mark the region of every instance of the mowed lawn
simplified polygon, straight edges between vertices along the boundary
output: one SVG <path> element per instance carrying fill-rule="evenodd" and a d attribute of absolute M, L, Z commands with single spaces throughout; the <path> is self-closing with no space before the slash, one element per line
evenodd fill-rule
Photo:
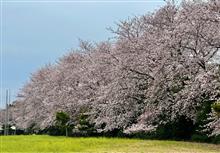
<path fill-rule="evenodd" d="M 1 146 L 0 153 L 11 152 L 41 153 L 45 152 L 56 153 L 66 152 L 95 153 L 220 153 L 220 145 L 197 143 L 186 142 L 170 141 L 144 140 L 135 139 L 113 138 L 77 138 L 55 137 L 43 135 L 44 136 L 36 135 L 30 136 L 0 136 L 0 144 Z"/>

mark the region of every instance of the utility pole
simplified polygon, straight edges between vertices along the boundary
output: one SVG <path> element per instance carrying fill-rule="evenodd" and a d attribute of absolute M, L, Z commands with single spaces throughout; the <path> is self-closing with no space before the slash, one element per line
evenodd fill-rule
<path fill-rule="evenodd" d="M 7 135 L 9 135 L 9 128 L 10 130 L 9 120 L 10 116 L 9 118 L 10 114 L 10 112 L 9 108 L 11 100 L 11 92 L 9 88 L 8 93 L 8 97 L 7 110 L 7 127 L 8 125 L 7 131 Z"/>
<path fill-rule="evenodd" d="M 10 90 L 6 90 L 6 102 L 5 117 L 4 131 L 4 135 L 8 135 L 9 133 L 9 110 L 10 96 Z"/>
<path fill-rule="evenodd" d="M 6 105 L 5 114 L 5 118 L 4 131 L 4 135 L 8 135 L 8 131 L 7 133 L 8 129 L 8 97 L 9 99 L 8 95 L 9 97 L 8 93 L 9 95 L 8 90 L 6 90 Z"/>

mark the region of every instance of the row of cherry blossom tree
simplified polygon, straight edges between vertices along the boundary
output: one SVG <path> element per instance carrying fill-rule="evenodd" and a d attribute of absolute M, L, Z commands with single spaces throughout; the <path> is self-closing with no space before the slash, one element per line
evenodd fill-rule
<path fill-rule="evenodd" d="M 64 111 L 70 114 L 72 122 L 77 122 L 77 116 L 83 111 L 89 115 L 89 121 L 94 124 L 95 128 L 98 132 L 112 131 L 116 129 L 120 129 L 125 133 L 129 133 L 154 131 L 160 126 L 177 120 L 183 116 L 187 119 L 191 120 L 195 125 L 198 121 L 198 115 L 203 109 L 207 103 L 210 106 L 220 100 L 220 72 L 219 61 L 217 56 L 220 48 L 220 0 L 209 0 L 204 2 L 200 1 L 182 1 L 180 5 L 173 2 L 167 2 L 167 4 L 154 12 L 138 17 L 134 17 L 118 23 L 117 29 L 109 29 L 116 35 L 113 40 L 102 42 L 95 44 L 83 41 L 80 42 L 80 48 L 75 50 L 60 58 L 56 64 L 52 65 L 47 65 L 36 72 L 32 75 L 30 80 L 22 89 L 16 102 L 10 107 L 14 115 L 14 122 L 21 127 L 26 128 L 31 125 L 43 129 L 53 124 L 56 112 L 60 111 Z M 205 124 L 201 126 L 203 131 L 209 131 L 209 134 L 214 135 L 220 134 L 220 119 L 217 112 L 212 109 L 211 112 L 206 112 Z"/>

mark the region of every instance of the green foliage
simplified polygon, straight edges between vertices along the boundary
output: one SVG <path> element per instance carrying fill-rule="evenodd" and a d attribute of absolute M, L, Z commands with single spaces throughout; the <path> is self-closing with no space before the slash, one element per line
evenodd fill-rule
<path fill-rule="evenodd" d="M 104 135 L 102 136 L 109 137 L 122 137 L 120 138 L 125 137 L 126 137 L 126 134 L 124 134 L 122 129 L 114 129 L 114 130 L 101 133 Z"/>
<path fill-rule="evenodd" d="M 65 135 L 64 130 L 61 130 L 60 127 L 53 125 L 49 127 L 48 127 L 41 131 L 40 132 L 39 134 L 47 134 L 53 136 Z"/>
<path fill-rule="evenodd" d="M 31 123 L 29 127 L 25 130 L 25 134 L 34 134 L 38 133 L 40 129 L 38 128 L 36 123 L 34 122 L 32 123 Z"/>
<path fill-rule="evenodd" d="M 214 111 L 220 115 L 220 102 L 215 102 L 217 103 L 212 104 L 212 107 Z"/>
<path fill-rule="evenodd" d="M 205 134 L 193 134 L 191 138 L 191 141 L 200 142 L 207 142 L 205 143 L 211 142 L 211 138 L 209 137 Z"/>
<path fill-rule="evenodd" d="M 157 139 L 156 136 L 156 132 L 148 132 L 150 133 L 142 132 L 135 132 L 137 133 L 133 133 L 127 136 L 131 138 L 144 139 L 151 139 L 149 140 Z"/>
<path fill-rule="evenodd" d="M 207 142 L 202 140 L 205 140 L 207 136 L 205 136 L 203 135 L 211 134 L 211 131 L 206 130 L 206 132 L 204 132 L 205 126 L 206 125 L 210 122 L 208 119 L 209 115 L 211 112 L 211 104 L 214 102 L 211 100 L 207 100 L 209 99 L 208 97 L 204 97 L 203 104 L 198 110 L 197 115 L 196 121 L 195 124 L 195 129 L 194 134 L 195 140 L 198 139 L 198 141 L 205 142 Z M 202 139 L 200 140 L 199 141 L 199 136 Z"/>
<path fill-rule="evenodd" d="M 53 130 L 55 130 L 50 133 L 57 135 L 64 135 L 68 136 L 69 133 L 72 127 L 70 123 L 70 116 L 65 112 L 60 111 L 62 112 L 57 112 L 56 115 L 55 126 L 50 127 L 50 131 Z"/>
<path fill-rule="evenodd" d="M 83 108 L 82 108 L 80 112 L 80 113 L 77 118 L 77 123 L 79 123 L 75 126 L 74 135 L 86 136 L 90 136 L 94 134 L 95 132 L 94 124 L 90 123 L 89 118 L 89 114 L 87 113 L 87 109 Z"/>
<path fill-rule="evenodd" d="M 216 144 L 220 144 L 220 135 L 216 136 L 214 136 L 210 137 L 205 134 L 196 134 L 192 135 L 191 141 L 199 142 L 212 143 Z"/>
<path fill-rule="evenodd" d="M 70 119 L 69 115 L 65 112 L 60 111 L 62 112 L 57 112 L 56 115 L 56 123 L 62 125 L 66 125 L 66 124 Z"/>
<path fill-rule="evenodd" d="M 213 137 L 211 142 L 216 144 L 220 144 L 220 135 Z"/>
<path fill-rule="evenodd" d="M 155 138 L 162 139 L 167 139 L 184 140 L 189 140 L 194 131 L 194 127 L 195 128 L 192 120 L 189 119 L 184 116 L 181 116 L 173 122 L 170 122 L 164 125 L 162 125 L 158 127 L 155 134 Z"/>

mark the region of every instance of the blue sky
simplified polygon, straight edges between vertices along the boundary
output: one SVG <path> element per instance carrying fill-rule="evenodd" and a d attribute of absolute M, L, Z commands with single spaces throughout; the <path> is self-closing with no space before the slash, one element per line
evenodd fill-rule
<path fill-rule="evenodd" d="M 14 100 L 19 89 L 28 81 L 30 74 L 34 72 L 39 68 L 48 63 L 53 63 L 64 54 L 73 48 L 77 48 L 79 38 L 84 40 L 97 41 L 107 40 L 108 38 L 114 36 L 105 28 L 110 27 L 115 27 L 115 22 L 126 19 L 135 15 L 141 15 L 158 8 L 165 3 L 161 1 L 157 1 L 127 2 L 123 1 L 119 2 L 98 2 L 102 0 L 95 2 L 78 2 L 42 2 L 30 0 L 25 1 L 13 0 L 4 0 L 2 4 L 2 25 L 2 65 L 2 75 L 3 77 L 1 89 L 2 89 L 1 98 L 4 102 L 5 89 L 10 89 L 12 94 L 12 99 Z M 3 102 L 1 102 L 1 107 Z"/>

